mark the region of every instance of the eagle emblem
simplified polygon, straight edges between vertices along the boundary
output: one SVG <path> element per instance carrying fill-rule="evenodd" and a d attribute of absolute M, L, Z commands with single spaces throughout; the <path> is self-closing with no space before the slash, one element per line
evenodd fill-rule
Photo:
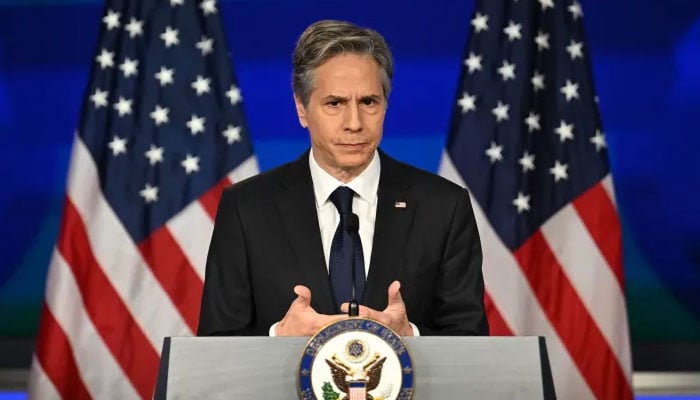
<path fill-rule="evenodd" d="M 298 395 L 301 400 L 412 400 L 414 386 L 413 363 L 403 338 L 385 325 L 370 319 L 351 317 L 330 324 L 312 336 L 303 351 L 298 370 Z"/>
<path fill-rule="evenodd" d="M 379 384 L 383 365 L 387 357 L 382 357 L 376 352 L 371 360 L 362 366 L 353 368 L 341 360 L 334 354 L 331 358 L 325 360 L 331 370 L 331 376 L 336 387 L 342 392 L 347 395 L 340 400 L 374 400 L 374 397 L 368 393 L 376 388 Z"/>

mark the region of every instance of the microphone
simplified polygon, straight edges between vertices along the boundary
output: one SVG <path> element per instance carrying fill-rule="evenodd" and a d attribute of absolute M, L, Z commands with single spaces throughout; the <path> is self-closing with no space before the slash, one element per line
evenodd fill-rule
<path fill-rule="evenodd" d="M 355 213 L 345 214 L 345 229 L 349 232 L 352 239 L 351 242 L 351 267 L 352 289 L 352 298 L 349 303 L 348 314 L 351 317 L 355 317 L 359 315 L 359 304 L 357 300 L 355 283 L 356 281 L 356 265 L 355 242 L 355 237 L 358 233 L 359 227 L 359 218 Z"/>

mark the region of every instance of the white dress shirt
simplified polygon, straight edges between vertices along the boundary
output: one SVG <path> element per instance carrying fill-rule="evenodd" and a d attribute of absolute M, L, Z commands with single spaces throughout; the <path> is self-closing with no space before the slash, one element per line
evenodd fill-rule
<path fill-rule="evenodd" d="M 340 214 L 329 198 L 332 192 L 340 186 L 346 186 L 352 189 L 356 194 L 353 198 L 353 212 L 359 217 L 359 233 L 361 240 L 363 253 L 365 278 L 368 274 L 372 248 L 378 198 L 377 194 L 380 174 L 380 159 L 376 151 L 370 163 L 362 173 L 346 184 L 338 180 L 320 167 L 314 158 L 312 149 L 309 156 L 309 163 L 315 198 L 320 231 L 326 264 L 328 269 L 332 240 L 339 224 Z"/>

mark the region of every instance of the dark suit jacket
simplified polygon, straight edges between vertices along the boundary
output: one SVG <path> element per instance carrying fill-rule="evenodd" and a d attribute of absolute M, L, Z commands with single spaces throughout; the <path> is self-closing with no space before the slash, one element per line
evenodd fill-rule
<path fill-rule="evenodd" d="M 307 152 L 298 160 L 236 184 L 224 190 L 219 206 L 207 261 L 198 335 L 267 335 L 271 325 L 282 319 L 294 298 L 293 287 L 299 284 L 307 286 L 312 292 L 311 305 L 318 313 L 336 314 L 323 251 Z M 479 238 L 468 194 L 466 190 L 442 178 L 394 160 L 380 151 L 381 168 L 374 239 L 363 304 L 381 311 L 387 306 L 387 288 L 393 280 L 399 280 L 409 320 L 418 327 L 422 335 L 488 335 L 488 328 L 483 303 L 482 255 Z M 406 208 L 396 208 L 396 202 L 406 202 Z"/>

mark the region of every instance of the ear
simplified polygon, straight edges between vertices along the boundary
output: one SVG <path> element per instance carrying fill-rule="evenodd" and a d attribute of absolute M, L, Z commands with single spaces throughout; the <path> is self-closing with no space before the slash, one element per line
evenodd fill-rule
<path fill-rule="evenodd" d="M 300 125 L 305 128 L 308 128 L 308 124 L 306 116 L 306 110 L 300 99 L 295 95 L 294 100 L 298 117 Z"/>

